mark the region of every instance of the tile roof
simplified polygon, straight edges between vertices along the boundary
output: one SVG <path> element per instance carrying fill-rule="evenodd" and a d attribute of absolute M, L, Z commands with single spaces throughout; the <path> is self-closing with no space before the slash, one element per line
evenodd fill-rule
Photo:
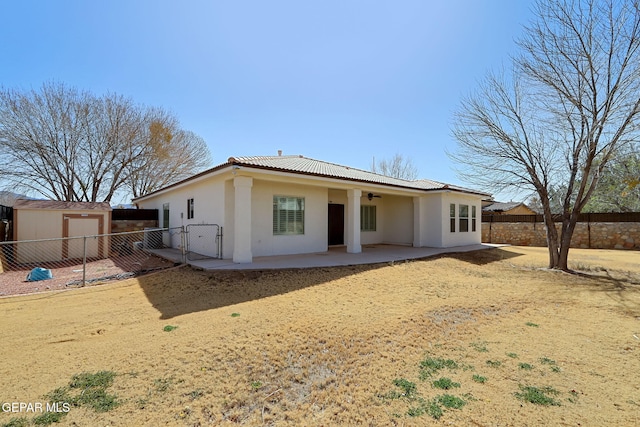
<path fill-rule="evenodd" d="M 391 177 L 359 169 L 304 157 L 300 155 L 288 155 L 286 156 L 266 156 L 234 157 L 228 158 L 228 164 L 242 166 L 262 168 L 273 170 L 349 180 L 423 190 L 435 190 L 446 189 L 477 194 L 485 194 L 478 191 L 451 185 L 427 179 L 422 179 L 413 181 Z"/>
<path fill-rule="evenodd" d="M 377 184 L 417 190 L 449 190 L 485 196 L 490 194 L 475 190 L 426 179 L 422 179 L 413 181 L 395 178 L 351 167 L 305 157 L 301 155 L 279 155 L 277 156 L 262 156 L 230 157 L 227 162 L 206 170 L 184 180 L 169 185 L 165 187 L 139 197 L 133 200 L 141 199 L 161 191 L 180 185 L 209 174 L 233 166 L 246 167 L 314 176 Z"/>
<path fill-rule="evenodd" d="M 110 211 L 111 209 L 109 202 L 72 202 L 48 200 L 30 200 L 20 199 L 15 201 L 13 208 L 16 209 L 42 209 L 65 210 L 91 210 Z"/>

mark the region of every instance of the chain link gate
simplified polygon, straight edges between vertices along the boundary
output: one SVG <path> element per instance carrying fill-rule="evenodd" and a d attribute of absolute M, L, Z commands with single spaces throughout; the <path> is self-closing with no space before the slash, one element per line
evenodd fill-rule
<path fill-rule="evenodd" d="M 216 224 L 190 224 L 186 226 L 186 256 L 188 261 L 212 258 L 222 258 L 222 227 Z"/>

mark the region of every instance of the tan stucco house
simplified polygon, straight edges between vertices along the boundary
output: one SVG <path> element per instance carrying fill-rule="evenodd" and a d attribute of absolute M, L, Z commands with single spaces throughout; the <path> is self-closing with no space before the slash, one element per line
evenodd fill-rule
<path fill-rule="evenodd" d="M 279 255 L 324 252 L 331 246 L 345 245 L 348 253 L 360 253 L 364 244 L 389 244 L 443 248 L 481 243 L 481 201 L 489 195 L 477 191 L 429 180 L 407 181 L 297 155 L 279 156 L 231 157 L 227 162 L 174 184 L 135 199 L 134 203 L 140 208 L 160 210 L 160 223 L 165 227 L 175 227 L 193 224 L 217 224 L 223 228 L 222 256 L 238 263 L 250 263 L 255 256 Z"/>

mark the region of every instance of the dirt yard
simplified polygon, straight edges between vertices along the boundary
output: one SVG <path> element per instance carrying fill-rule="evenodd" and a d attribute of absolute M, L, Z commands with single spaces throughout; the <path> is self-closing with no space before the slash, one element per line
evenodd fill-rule
<path fill-rule="evenodd" d="M 44 404 L 49 401 L 69 405 L 58 426 L 207 426 L 211 425 L 346 426 L 356 425 L 387 426 L 459 425 L 464 426 L 640 426 L 640 252 L 572 250 L 573 267 L 582 273 L 575 275 L 544 270 L 547 252 L 540 248 L 501 248 L 404 263 L 290 271 L 206 273 L 184 267 L 103 286 L 0 299 L 0 323 L 2 330 L 0 385 L 0 425 L 32 425 L 43 420 L 41 412 L 18 411 L 19 403 Z M 115 372 L 100 391 L 93 385 L 78 386 L 77 373 Z"/>

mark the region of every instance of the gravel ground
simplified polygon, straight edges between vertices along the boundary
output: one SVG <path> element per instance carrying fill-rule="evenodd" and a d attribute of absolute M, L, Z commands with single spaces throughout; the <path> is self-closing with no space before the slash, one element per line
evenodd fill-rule
<path fill-rule="evenodd" d="M 53 279 L 31 282 L 27 281 L 26 277 L 34 266 L 30 266 L 19 270 L 0 272 L 0 297 L 7 296 L 69 289 L 73 287 L 82 287 L 82 262 L 78 263 L 68 263 L 62 266 L 58 265 L 38 265 L 41 267 L 48 268 L 52 271 Z M 142 252 L 133 254 L 92 261 L 87 263 L 86 281 L 85 286 L 93 286 L 103 284 L 115 280 L 120 280 L 138 276 L 145 273 L 174 266 L 174 263 L 159 257 Z"/>

